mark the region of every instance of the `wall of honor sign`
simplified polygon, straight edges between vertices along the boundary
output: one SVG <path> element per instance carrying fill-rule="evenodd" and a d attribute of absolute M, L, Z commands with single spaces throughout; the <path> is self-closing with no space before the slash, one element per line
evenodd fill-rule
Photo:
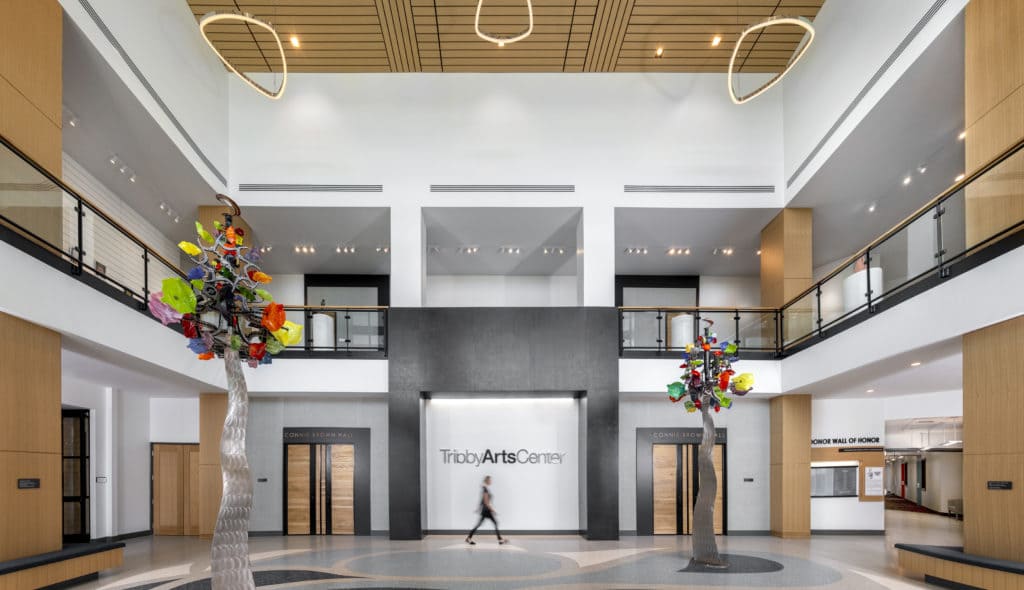
<path fill-rule="evenodd" d="M 881 436 L 857 436 L 852 435 L 848 436 L 843 436 L 819 438 L 811 438 L 811 446 L 859 446 L 863 445 L 868 446 L 876 446 L 881 444 Z"/>
<path fill-rule="evenodd" d="M 432 530 L 469 530 L 477 520 L 484 475 L 492 476 L 491 492 L 502 530 L 579 530 L 579 401 L 572 398 L 503 398 L 499 399 L 435 398 L 426 401 L 426 442 L 425 446 L 427 505 L 427 529 Z"/>

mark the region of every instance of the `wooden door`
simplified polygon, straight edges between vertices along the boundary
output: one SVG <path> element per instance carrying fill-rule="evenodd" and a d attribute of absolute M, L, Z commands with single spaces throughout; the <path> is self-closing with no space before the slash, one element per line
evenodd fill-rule
<path fill-rule="evenodd" d="M 349 535 L 354 534 L 354 445 L 348 444 L 340 444 L 330 446 L 331 484 L 330 496 L 331 512 L 331 534 L 342 534 Z"/>
<path fill-rule="evenodd" d="M 200 496 L 199 475 L 199 445 L 186 445 L 184 449 L 184 456 L 183 465 L 185 476 L 183 504 L 184 508 L 183 523 L 183 535 L 195 536 L 199 535 L 199 500 Z"/>
<path fill-rule="evenodd" d="M 182 535 L 184 531 L 184 505 L 182 492 L 184 484 L 185 471 L 183 463 L 184 456 L 180 445 L 164 444 L 155 444 L 152 451 L 153 471 L 153 535 Z"/>
<path fill-rule="evenodd" d="M 714 505 L 715 515 L 714 530 L 715 534 L 723 534 L 724 530 L 724 497 L 725 491 L 724 468 L 724 446 L 720 444 L 715 444 L 713 451 L 713 462 L 717 485 L 716 495 Z"/>
<path fill-rule="evenodd" d="M 653 490 L 654 500 L 653 504 L 654 524 L 653 530 L 654 534 L 678 534 L 678 528 L 677 524 L 679 504 L 678 493 L 679 468 L 678 455 L 678 445 L 672 444 L 653 444 Z"/>
<path fill-rule="evenodd" d="M 311 470 L 312 464 L 311 445 L 303 444 L 291 444 L 286 446 L 287 490 L 287 523 L 286 534 L 311 534 L 312 513 L 311 488 Z"/>

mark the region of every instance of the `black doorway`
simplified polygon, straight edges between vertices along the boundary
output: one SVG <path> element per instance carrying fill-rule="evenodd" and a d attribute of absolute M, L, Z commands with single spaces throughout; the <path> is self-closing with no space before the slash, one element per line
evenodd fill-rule
<path fill-rule="evenodd" d="M 89 411 L 81 409 L 62 409 L 62 503 L 63 540 L 64 544 L 90 541 L 89 462 Z"/>

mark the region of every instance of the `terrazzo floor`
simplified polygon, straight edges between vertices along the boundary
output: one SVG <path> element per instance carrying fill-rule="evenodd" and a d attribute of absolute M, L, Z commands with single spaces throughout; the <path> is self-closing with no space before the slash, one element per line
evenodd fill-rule
<path fill-rule="evenodd" d="M 464 544 L 461 537 L 432 536 L 420 541 L 392 541 L 384 537 L 257 537 L 250 539 L 250 551 L 258 588 L 349 589 L 367 588 L 466 589 L 588 589 L 753 588 L 905 589 L 930 587 L 919 581 L 902 577 L 896 566 L 895 542 L 961 545 L 962 522 L 932 514 L 886 511 L 886 535 L 816 535 L 809 539 L 784 540 L 766 536 L 719 536 L 720 552 L 777 562 L 782 569 L 758 574 L 682 571 L 689 563 L 690 537 L 622 537 L 617 541 L 590 541 L 574 536 L 533 536 L 512 538 L 512 544 L 501 546 L 483 530 L 475 547 Z M 103 573 L 99 579 L 75 587 L 84 590 L 157 590 L 209 588 L 209 541 L 191 537 L 149 537 L 126 541 L 125 566 Z"/>

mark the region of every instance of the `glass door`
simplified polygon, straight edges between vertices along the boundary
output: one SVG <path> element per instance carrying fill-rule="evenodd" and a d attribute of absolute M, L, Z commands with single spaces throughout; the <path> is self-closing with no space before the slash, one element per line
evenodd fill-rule
<path fill-rule="evenodd" d="M 89 489 L 89 410 L 71 409 L 62 409 L 62 477 L 63 499 L 63 543 L 89 542 L 90 538 Z"/>

